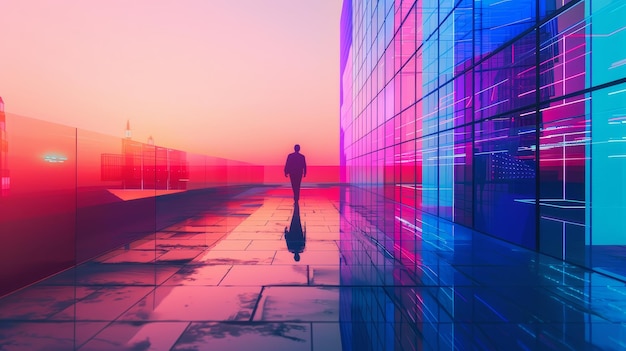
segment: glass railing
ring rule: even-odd
[[[0,296],[141,238],[155,237],[158,231],[194,214],[201,207],[189,205],[196,201],[224,196],[226,188],[232,189],[247,184],[258,184],[264,182],[264,167],[257,165],[144,143],[130,139],[107,135],[6,113],[1,160],[2,188],[0,195],[0,232],[3,242],[0,258]],[[155,261],[157,240],[150,240],[145,249],[146,258]]]

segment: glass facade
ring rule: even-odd
[[[341,249],[346,263],[341,273],[341,285],[363,285],[363,289],[340,289],[343,349],[381,350],[404,349],[614,349],[622,336],[609,337],[600,326],[604,320],[567,307],[573,301],[590,305],[604,295],[598,291],[606,274],[619,280],[605,286],[610,290],[626,281],[626,145],[626,29],[621,19],[626,15],[626,0],[398,0],[358,1],[345,0],[341,19],[340,110],[342,179],[352,186],[342,196]],[[518,314],[538,307],[543,315],[536,323],[524,324]],[[560,306],[557,298],[537,295],[546,285],[555,284],[554,292],[569,301]],[[486,246],[483,234],[500,239],[501,247]],[[540,279],[524,280],[521,268],[536,271]],[[537,255],[528,261],[520,260],[523,249],[529,249]],[[545,321],[572,321],[550,330]],[[498,281],[492,292],[485,287],[486,280]],[[509,300],[519,304],[519,310],[506,305]],[[516,288],[503,287],[511,280]],[[620,296],[611,301],[621,306]],[[596,272],[585,273],[581,266]],[[511,322],[511,330],[501,327]]]
[[[420,237],[397,233],[405,225],[416,226],[422,214],[434,215],[514,244],[626,280],[626,223],[622,218],[626,213],[626,65],[626,29],[620,19],[626,16],[625,0],[527,0],[511,1],[491,0],[345,1],[341,18],[340,111],[342,179],[373,194],[358,198],[358,205],[378,212],[376,227],[383,230],[386,239],[402,247],[420,245]],[[379,206],[379,196],[395,205]]]

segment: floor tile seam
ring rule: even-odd
[[[247,250],[252,244],[253,243],[253,239],[250,239],[248,243],[244,249],[241,251],[247,251]]]
[[[248,321],[254,321],[255,316],[261,304],[261,302],[264,298],[263,291],[264,293],[265,287],[263,286],[259,287],[261,288],[258,296]]]
[[[131,304],[128,308],[120,313],[116,318],[109,320],[98,320],[96,321],[109,322],[97,332],[95,333],[87,340],[80,345],[76,346],[77,351],[79,349],[92,340],[99,334],[118,320],[122,316],[138,303],[148,296],[152,292],[156,290],[156,287],[147,292],[144,296],[140,298],[135,302]],[[81,320],[76,320],[76,305],[79,301],[74,302],[74,317],[73,322],[75,323]],[[89,321],[90,322],[95,322],[91,320],[84,320],[85,322]],[[84,299],[87,297],[83,298]]]
[[[123,311],[115,318],[111,320],[111,323],[117,321],[139,303],[143,300],[147,298],[151,293],[155,293],[157,288],[157,287],[161,287],[161,285],[156,286],[156,284],[154,288],[149,290],[148,292],[133,303],[131,303],[129,307]]]
[[[222,277],[219,282],[218,282],[216,286],[220,286],[220,285],[226,277],[230,272],[233,269],[234,265],[230,265],[230,266],[226,272]]]
[[[105,322],[106,324],[105,326],[101,328],[89,338],[82,343],[83,344],[77,345],[75,344],[75,350],[79,350],[84,346],[94,339],[101,333],[106,329],[113,325],[115,322],[116,324],[115,319],[113,320],[104,320],[101,322]],[[93,321],[89,320],[83,322],[92,322],[96,323],[101,321],[99,321]],[[74,337],[74,342],[76,343],[76,337]],[[74,322],[80,322],[75,319]]]
[[[90,268],[87,266],[102,266],[100,267],[109,266],[116,266],[114,265],[123,266],[121,265],[130,266],[139,266],[154,265],[156,261],[142,262],[134,262],[130,261],[126,262],[123,261],[119,262],[113,262],[107,263],[103,261],[99,261],[91,260],[87,262],[85,262],[79,266],[76,266],[75,269],[77,269]],[[204,248],[202,251],[205,250]],[[151,251],[153,250],[148,250]]]
[[[193,322],[191,321],[186,321],[187,323],[186,327],[183,330],[173,343],[171,348],[169,349],[172,350],[176,346],[191,326]]]
[[[208,233],[205,231],[196,231],[176,230],[159,230],[161,231],[157,231],[153,234],[148,234],[146,235],[153,236],[154,236],[159,233],[163,233],[172,235],[181,234],[195,234],[193,235]]]
[[[75,297],[75,300],[73,304],[74,308],[74,316],[76,316],[76,306],[77,304],[87,300],[87,298],[94,293],[100,292],[100,289],[92,292],[79,299]],[[156,289],[157,285],[149,285],[146,287],[153,287],[152,290]],[[117,286],[118,288],[125,287],[136,287],[134,286]],[[58,311],[52,315],[52,317],[57,314],[62,312],[63,311]],[[74,286],[76,288],[81,286]],[[148,290],[148,292],[146,295],[150,292]],[[81,287],[85,287],[87,286],[83,286]],[[135,303],[131,304],[134,305],[134,304]]]
[[[272,259],[269,265],[273,265],[274,261],[276,260],[276,256],[278,252],[278,250],[274,250],[273,249],[274,253],[272,257]],[[271,250],[264,250],[267,251],[273,251]]]

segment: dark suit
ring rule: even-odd
[[[288,155],[286,163],[284,169],[285,176],[289,175],[291,182],[294,195],[294,199],[296,202],[299,200],[299,196],[301,181],[303,176],[306,176],[306,165],[305,156],[297,152],[295,152]]]

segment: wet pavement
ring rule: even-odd
[[[339,323],[339,225],[338,196],[328,196],[328,190],[316,191],[303,189],[303,194],[310,193],[309,198],[300,200],[298,211],[308,239],[298,262],[288,250],[285,238],[285,227],[290,228],[294,212],[294,205],[290,188],[259,188],[250,190],[229,200],[221,209],[201,214],[100,256],[74,269],[63,272],[0,300],[0,350],[282,350],[310,350],[314,349],[341,350]]]
[[[310,350],[610,350],[626,348],[626,283],[500,241],[425,215],[413,214],[416,223],[407,223],[394,210],[394,204],[377,203],[371,209],[356,205],[350,199],[370,195],[339,187],[311,187],[303,189],[299,206],[294,206],[289,187],[260,187],[249,190],[225,202],[220,209],[204,212],[0,299],[0,351],[29,350]],[[293,220],[299,215],[302,234]]]

